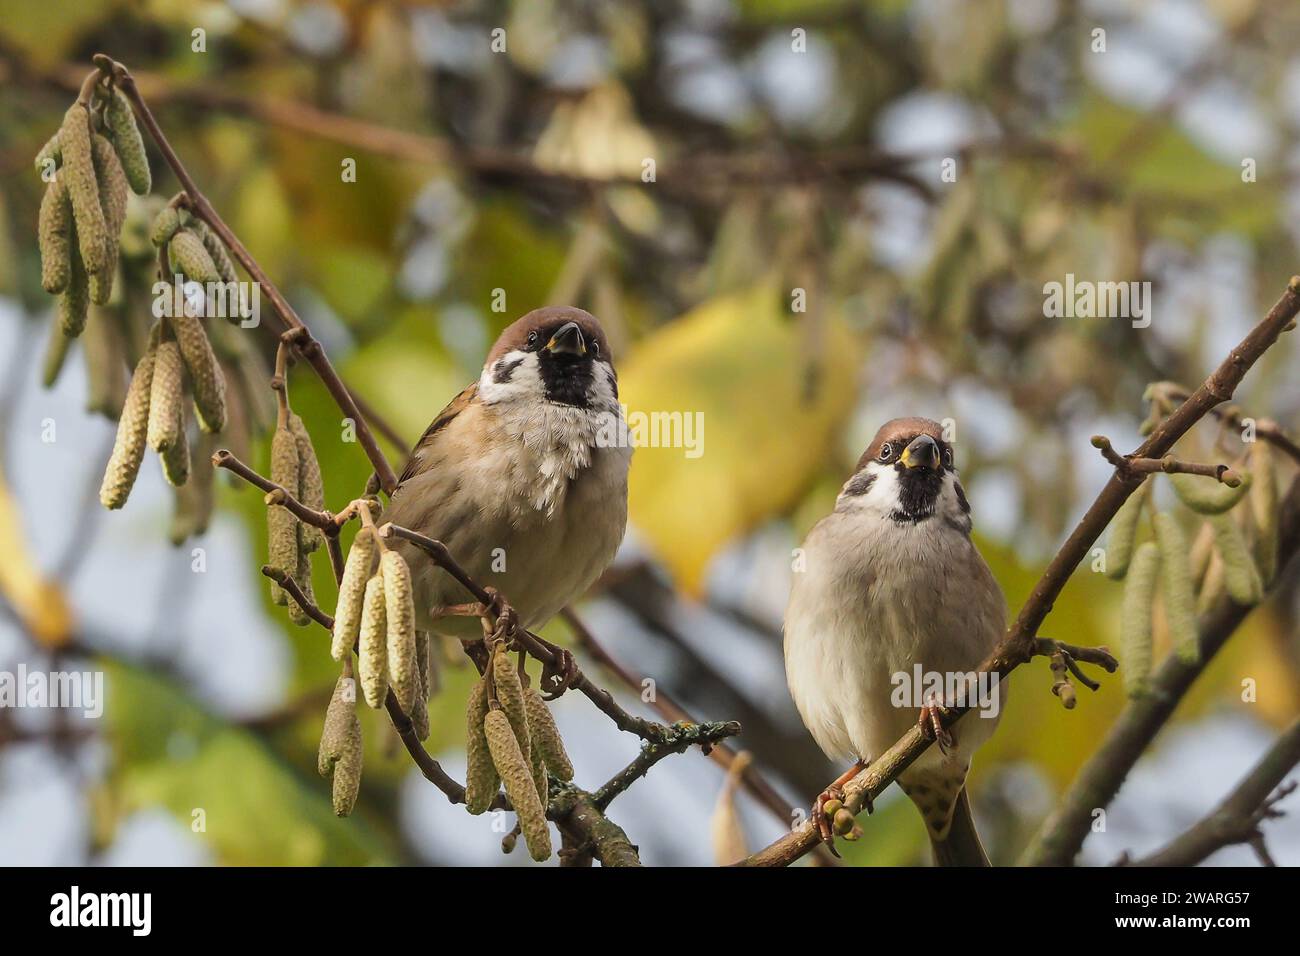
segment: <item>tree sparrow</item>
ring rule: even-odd
[[[479,381],[465,389],[435,418],[413,450],[383,519],[440,540],[477,583],[498,589],[527,628],[539,627],[568,603],[582,595],[613,558],[624,534],[627,511],[627,478],[631,449],[599,437],[624,435],[616,376],[605,334],[595,317],[575,307],[547,307],[528,313],[505,329],[489,352]],[[472,618],[444,617],[431,624],[431,611],[473,600],[467,591],[408,541],[390,541],[412,567],[420,626],[460,636],[477,636],[479,624]]]
[[[801,717],[822,750],[831,758],[854,757],[859,763],[820,796],[813,810],[824,839],[831,839],[823,803],[842,794],[839,787],[915,725],[940,742],[899,775],[898,782],[925,819],[937,865],[989,865],[971,819],[964,783],[973,753],[992,733],[997,721],[972,712],[947,732],[936,718],[942,699],[913,700],[915,668],[947,678],[974,671],[1003,634],[1007,610],[1001,590],[971,539],[970,510],[940,424],[923,418],[900,418],[882,426],[843,487],[834,510],[811,530],[804,545],[805,571],[795,574],[786,615],[784,645],[788,685]],[[987,709],[998,714],[999,700]]]

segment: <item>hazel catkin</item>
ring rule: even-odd
[[[1145,482],[1126,499],[1112,520],[1105,555],[1107,576],[1116,580],[1123,579],[1126,575],[1133,552],[1138,523],[1147,494],[1147,486]]]
[[[286,508],[278,504],[270,504],[267,515],[268,541],[268,564],[290,575],[294,574],[299,564],[297,540],[297,518]],[[271,480],[292,494],[296,490],[298,482],[298,463],[296,443],[288,427],[278,426],[273,436],[271,447]],[[285,606],[288,602],[288,595],[273,581],[271,592],[274,603]]]
[[[386,603],[387,653],[389,679],[403,712],[409,715],[414,707],[416,697],[419,692],[419,680],[415,640],[413,595],[409,567],[398,552],[387,549],[382,556],[380,564],[384,579],[384,591]]]
[[[196,317],[184,310],[168,319],[189,376],[197,419],[201,429],[210,434],[222,431],[225,426],[227,413],[225,380],[202,322]],[[292,493],[298,492],[296,485],[287,489]]]
[[[1260,575],[1239,527],[1230,514],[1211,515],[1208,520],[1214,531],[1216,547],[1223,563],[1224,588],[1235,604],[1250,608],[1262,601],[1263,585]]]
[[[529,686],[524,692],[531,743],[535,751],[540,753],[546,768],[558,779],[567,782],[573,779],[574,769],[565,749],[553,717],[545,701],[535,687]]]
[[[478,815],[486,811],[497,794],[500,778],[492,759],[484,729],[485,721],[489,708],[487,679],[484,675],[474,685],[467,701],[466,782],[466,803],[469,814]]]
[[[358,639],[366,585],[371,575],[371,570],[377,546],[373,530],[363,526],[356,534],[346,560],[343,575],[340,581],[330,655],[336,660],[342,660],[345,655],[350,654]]]
[[[1239,471],[1240,482],[1234,487],[1206,476],[1178,473],[1168,475],[1170,482],[1180,500],[1189,508],[1198,513],[1208,515],[1219,514],[1229,510],[1241,500],[1252,483],[1250,473]]]
[[[498,644],[493,654],[492,663],[492,672],[496,696],[509,721],[519,743],[519,748],[526,760],[531,756],[531,740],[522,685],[518,672],[503,644]]]
[[[147,351],[137,364],[129,385],[122,413],[119,419],[115,442],[100,489],[100,502],[108,509],[119,509],[125,504],[138,473],[145,449],[157,342],[156,331]]]
[[[1125,582],[1121,613],[1120,642],[1122,658],[1122,674],[1125,690],[1130,698],[1140,697],[1147,691],[1152,658],[1152,617],[1160,563],[1160,550],[1154,542],[1146,542],[1139,547],[1134,555]]]
[[[1195,663],[1199,658],[1199,637],[1195,613],[1195,600],[1185,537],[1175,517],[1166,511],[1155,514],[1156,539],[1160,553],[1161,581],[1163,588],[1165,615],[1175,654],[1186,663]]]
[[[359,662],[359,675],[365,701],[368,706],[377,709],[383,707],[388,685],[387,623],[384,574],[382,563],[380,570],[371,576],[367,582],[364,591],[358,650]]]
[[[138,195],[149,194],[152,185],[149,164],[142,137],[136,122],[132,108],[125,95],[115,88],[107,101],[104,111],[105,122],[130,188]]]
[[[94,167],[91,126],[88,110],[78,101],[67,110],[60,132],[63,165],[61,169],[67,183],[77,229],[79,248],[87,272],[93,274],[103,269],[106,256],[107,229]]]
[[[75,241],[72,226],[73,219],[70,199],[65,179],[60,178],[50,183],[45,190],[39,210],[38,223],[38,239],[42,268],[42,286],[47,293],[58,294],[67,290],[71,270],[70,243]]]
[[[506,792],[515,811],[531,857],[539,862],[549,859],[552,851],[549,829],[536,787],[526,758],[521,752],[516,735],[506,714],[501,709],[487,712],[484,723],[484,730],[493,762],[505,786]]]
[[[322,511],[325,507],[325,499],[321,469],[308,431],[301,417],[292,412],[289,417],[289,427],[295,438],[299,461],[299,485],[297,492],[299,500],[307,507],[316,511]],[[305,522],[299,522],[299,546],[306,552],[316,551],[324,542],[323,531]]]
[[[184,397],[184,368],[178,345],[173,339],[167,339],[157,345],[149,407],[148,445],[156,451],[161,453],[177,441],[180,428],[180,413]]]

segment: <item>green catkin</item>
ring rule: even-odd
[[[77,338],[85,328],[90,304],[89,278],[79,251],[75,245],[71,245],[69,279],[66,288],[59,299],[58,310],[58,324],[64,335],[70,338]]]
[[[294,578],[302,591],[305,600],[314,603],[314,597],[311,579],[311,566],[309,556],[300,552],[298,558],[298,565]],[[313,621],[306,608],[300,605],[292,596],[288,596],[286,603],[288,615],[292,623],[300,627],[307,626]]]
[[[116,438],[100,489],[100,500],[105,508],[118,509],[125,504],[138,473],[145,449],[157,343],[156,331],[148,349],[137,365],[129,386],[122,414],[119,420]]]
[[[177,442],[184,397],[184,368],[178,345],[174,340],[161,341],[157,348],[151,392],[148,428],[148,445],[160,453]]]
[[[1194,588],[1199,592],[1208,571],[1214,552],[1214,534],[1212,526],[1207,522],[1202,522],[1192,543],[1189,561],[1193,577]]]
[[[161,247],[168,244],[172,238],[181,227],[180,211],[174,206],[168,205],[161,210],[155,218],[150,228],[150,240],[156,246]]]
[[[1257,439],[1251,450],[1252,471],[1255,477],[1250,497],[1250,503],[1255,531],[1254,553],[1263,585],[1270,585],[1276,575],[1278,551],[1278,510],[1279,490],[1273,462],[1274,455],[1270,443]]]
[[[357,532],[349,551],[339,589],[331,649],[331,655],[336,660],[341,660],[351,652],[358,639],[366,585],[371,575],[371,570],[377,548],[373,530],[367,526]]]
[[[196,317],[184,311],[168,320],[188,372],[192,390],[195,409],[200,428],[210,434],[220,432],[225,426],[227,413],[225,380],[201,321]],[[292,493],[298,492],[295,486],[288,489]]]
[[[1196,609],[1198,616],[1207,614],[1215,608],[1226,593],[1225,576],[1225,567],[1221,557],[1216,551],[1212,556],[1198,594]]]
[[[519,748],[527,761],[531,757],[531,737],[529,729],[522,685],[519,675],[503,644],[498,644],[492,659],[494,685],[497,699],[509,720],[519,744]]]
[[[105,257],[103,267],[90,273],[90,290],[92,302],[103,305],[110,301],[120,250],[120,237],[122,226],[125,221],[128,187],[120,162],[112,146],[104,136],[96,134],[93,139],[92,150],[100,200],[105,222]]]
[[[387,627],[386,615],[385,582],[382,563],[380,570],[369,578],[365,587],[358,648],[359,664],[359,676],[365,701],[368,706],[377,709],[383,707],[388,687]]]
[[[75,241],[72,225],[73,221],[71,204],[65,179],[60,178],[48,184],[42,199],[38,219],[38,237],[42,268],[42,286],[47,293],[58,294],[67,290],[71,271],[70,243]]]
[[[169,539],[174,546],[178,546],[190,537],[204,534],[208,528],[214,505],[214,486],[215,468],[205,466],[216,448],[215,444],[210,438],[201,435],[195,453],[195,460],[202,464],[194,470],[190,481],[175,490],[175,506],[169,529]]]
[[[297,519],[288,509],[277,504],[271,504],[268,508],[267,520],[268,532],[268,563],[287,574],[294,575],[299,563],[299,550],[297,544]],[[285,427],[277,427],[272,439],[271,454],[271,480],[293,494],[298,484],[298,463],[296,443],[291,432]],[[287,593],[272,581],[271,595],[274,603],[285,606],[289,600]]]
[[[42,370],[42,386],[48,389],[53,386],[60,375],[70,348],[72,340],[64,334],[58,322],[50,325],[49,334]]]
[[[1226,512],[1236,505],[1246,493],[1252,483],[1250,473],[1239,472],[1240,482],[1236,487],[1231,487],[1210,477],[1178,473],[1168,475],[1170,481],[1178,497],[1188,508],[1201,514],[1210,515]]]
[[[60,140],[60,134],[57,130],[45,143],[34,159],[34,165],[37,172],[45,182],[50,182],[54,179],[48,174],[53,172],[62,160],[62,148]]]
[[[107,102],[104,112],[105,121],[130,188],[138,195],[148,195],[152,186],[150,169],[142,137],[136,122],[130,103],[120,90],[115,89]]]
[[[1120,639],[1122,658],[1122,676],[1126,692],[1130,698],[1140,697],[1148,691],[1149,677],[1152,660],[1152,618],[1157,580],[1160,566],[1160,550],[1154,542],[1146,542],[1136,550],[1127,575],[1122,602]]]
[[[1214,515],[1208,519],[1214,530],[1216,545],[1223,563],[1224,586],[1228,594],[1236,604],[1251,608],[1263,599],[1263,583],[1240,529],[1230,514]]]
[[[574,774],[574,769],[565,749],[556,724],[545,701],[535,687],[529,686],[524,692],[531,742],[534,750],[540,752],[546,767],[553,775],[562,781],[572,781]]]
[[[358,722],[352,725],[346,746],[339,760],[334,766],[332,785],[332,800],[334,813],[340,817],[347,817],[352,811],[358,796],[362,776],[363,758],[363,749],[360,725]]]
[[[431,729],[427,703],[430,695],[431,664],[429,634],[424,631],[416,631],[416,650],[418,687],[413,708],[409,716],[418,739],[427,741]]]
[[[204,245],[222,282],[228,283],[237,281],[237,276],[233,263],[225,246],[213,230],[203,220],[196,220],[196,231]]]
[[[468,812],[473,815],[479,815],[487,810],[498,792],[500,778],[492,758],[485,732],[485,721],[489,708],[486,674],[476,682],[471,691],[467,704],[467,743],[466,801]]]
[[[104,416],[115,422],[121,413],[127,387],[125,359],[115,323],[102,307],[94,306],[95,321],[89,323],[82,339],[87,378],[87,410]]]
[[[215,266],[201,239],[193,231],[183,228],[175,232],[168,244],[169,258],[173,271],[183,274],[187,279],[205,284],[221,281]]]
[[[77,229],[79,248],[87,272],[93,274],[102,271],[106,260],[107,242],[107,229],[95,173],[89,113],[81,103],[75,103],[67,110],[60,132],[63,162],[62,173],[67,183]]]
[[[493,762],[505,786],[507,794],[515,811],[531,857],[539,862],[550,858],[552,850],[549,829],[537,790],[526,758],[521,752],[517,737],[507,716],[500,710],[489,710],[484,722],[484,730]]]
[[[356,690],[353,678],[342,676],[338,680],[328,708],[318,752],[318,770],[322,776],[333,775],[332,799],[334,812],[339,816],[347,816],[355,805],[361,778],[363,749],[360,723],[355,708]]]
[[[1154,518],[1156,536],[1161,558],[1160,562],[1166,619],[1175,654],[1185,663],[1195,663],[1199,658],[1198,630],[1195,613],[1195,599],[1192,586],[1192,579],[1185,537],[1175,517],[1167,512],[1158,512]]]
[[[529,759],[530,772],[543,812],[547,809],[549,802],[549,783],[544,759],[535,743]]]
[[[165,478],[172,486],[181,486],[187,483],[190,472],[190,455],[182,405],[176,412],[176,421],[175,438],[169,445],[159,452]]]
[[[1105,555],[1107,576],[1116,580],[1124,579],[1133,553],[1138,523],[1147,494],[1147,485],[1144,483],[1129,496],[1121,506],[1112,521]]]
[[[318,750],[318,771],[322,777],[329,775],[342,755],[353,721],[358,721],[355,710],[356,686],[353,677],[339,676],[328,706]]]
[[[289,419],[289,427],[295,437],[299,460],[299,479],[298,498],[307,507],[317,511],[325,510],[325,500],[322,473],[308,430],[300,416],[291,412]],[[323,544],[324,536],[320,529],[304,522],[299,522],[299,542],[302,549],[307,552],[315,551]]]
[[[397,551],[388,550],[383,553],[380,564],[384,579],[384,591],[386,599],[387,657],[390,682],[403,712],[410,715],[420,690],[415,637],[413,595],[409,567]]]

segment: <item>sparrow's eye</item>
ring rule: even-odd
[[[538,339],[538,332],[536,330],[529,332],[527,339],[527,343],[529,347],[533,346],[537,343]]]
[[[953,464],[953,456],[951,448],[945,448],[943,459],[945,467],[951,468]]]
[[[591,352],[594,357],[599,356],[600,352],[600,346],[598,341],[592,341],[591,346]]]
[[[888,462],[892,456],[893,452],[893,447],[891,443],[887,442],[881,446],[878,457],[881,462]]]

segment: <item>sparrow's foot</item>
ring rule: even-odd
[[[838,784],[832,784],[818,795],[812,807],[812,813],[820,838],[829,848],[833,855],[840,856],[834,845],[834,834],[832,823],[834,814],[843,807],[844,792]]]
[[[533,635],[534,639],[552,653],[552,661],[543,665],[540,689],[546,701],[554,700],[563,695],[580,675],[575,656],[567,649],[551,643]]]
[[[817,797],[812,809],[813,817],[822,841],[826,843],[834,855],[839,856],[834,846],[835,818],[838,812],[842,810],[845,798],[843,787],[868,765],[868,761],[858,760]],[[864,808],[869,815],[874,812],[874,805],[868,794],[864,802]]]
[[[518,623],[518,617],[516,612],[508,603],[500,592],[491,586],[483,588],[489,597],[487,608],[490,615],[495,619],[497,632],[510,639],[514,633]]]
[[[952,752],[955,746],[952,736],[942,724],[942,720],[951,714],[952,710],[933,697],[920,710],[918,721],[918,728],[923,735],[929,739],[936,741],[942,753],[946,755]]]

